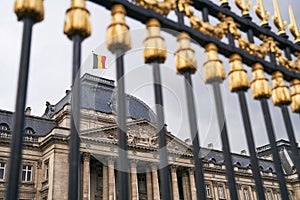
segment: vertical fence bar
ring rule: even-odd
[[[81,47],[82,37],[79,35],[75,35],[72,37],[73,45],[73,58],[72,81],[72,88],[71,111],[71,129],[69,145],[69,178],[68,195],[68,199],[70,200],[74,199],[75,200],[79,199],[79,188],[80,182],[79,184],[80,164],[80,136],[79,138],[80,130],[80,97],[81,99],[80,92],[80,75],[81,53]]]
[[[24,113],[26,102],[27,91],[29,68],[30,56],[31,44],[32,32],[32,28],[34,24],[34,20],[29,17],[23,19],[24,26],[23,28],[22,45],[20,63],[18,85],[15,112],[14,123],[14,127],[12,136],[11,140],[9,166],[8,183],[6,197],[7,200],[14,200],[18,199],[19,187],[20,172],[22,159],[23,137],[24,129]]]
[[[194,98],[192,81],[191,76],[191,72],[187,71],[182,75],[184,75],[185,81],[185,86],[187,102],[188,110],[189,121],[191,134],[193,149],[193,156],[195,167],[194,166],[195,181],[197,192],[197,199],[206,199],[206,194],[204,174],[203,166],[203,162],[201,156],[201,151],[199,133],[197,125],[197,121],[195,105]],[[183,13],[181,13],[178,9],[178,3],[177,5],[177,16],[178,22],[180,25],[184,25],[184,18]],[[208,12],[207,8],[203,8],[203,12],[205,12],[208,16]]]
[[[128,151],[127,140],[126,111],[126,97],[125,93],[124,72],[123,51],[119,49],[120,50],[116,50],[116,62],[117,84],[117,112],[118,134],[118,149],[119,147],[118,154],[118,185],[120,193],[119,194],[119,200],[127,200],[129,197],[129,189],[128,180],[129,182],[128,175],[129,171]]]
[[[287,105],[283,105],[281,106],[280,107],[281,111],[283,116],[284,122],[289,139],[291,147],[292,153],[292,158],[294,162],[298,176],[299,181],[300,179],[300,159],[299,152],[295,136],[294,131],[290,117]]]
[[[127,138],[127,127],[126,123],[127,117],[126,98],[125,91],[124,62],[123,58],[125,52],[131,48],[131,43],[129,31],[129,27],[126,23],[125,19],[126,11],[124,7],[120,4],[116,4],[112,6],[111,11],[112,20],[110,25],[108,26],[106,36],[107,34],[106,43],[107,47],[112,53],[116,54],[117,90],[117,112],[118,134],[118,159],[117,163],[118,183],[117,183],[119,191],[118,198],[121,200],[125,200],[129,199],[129,187],[128,182],[129,168]]]
[[[72,87],[71,110],[71,121],[70,119],[71,126],[69,144],[69,162],[68,195],[68,200],[78,200],[80,192],[80,158],[81,160],[80,151],[80,111],[81,107],[80,103],[81,95],[80,74],[81,56],[81,45],[83,40],[91,34],[91,29],[89,19],[89,13],[85,6],[85,0],[79,0],[75,1],[71,1],[71,7],[67,10],[65,22],[64,27],[64,32],[67,36],[73,43],[72,73]]]
[[[282,199],[289,199],[288,191],[286,186],[286,182],[279,154],[279,151],[278,147],[276,143],[276,139],[275,135],[272,121],[269,109],[269,106],[266,98],[261,98],[260,101],[261,106],[263,113],[264,120],[266,125],[266,129],[271,148],[271,152],[274,164],[275,164],[275,168],[278,182],[280,189]]]
[[[159,150],[160,162],[159,166],[160,184],[161,188],[162,198],[167,200],[171,200],[171,188],[170,184],[171,182],[170,176],[170,172],[168,160],[168,154],[167,143],[166,132],[164,122],[163,103],[163,99],[161,83],[161,78],[159,66],[159,63],[152,63],[153,68],[154,88],[155,97],[155,101],[157,116],[157,129],[159,144]]]
[[[193,151],[195,167],[194,172],[195,170],[195,178],[197,193],[197,199],[206,199],[205,180],[204,181],[203,166],[203,162],[201,156],[200,144],[198,128],[197,127],[197,122],[195,104],[194,100],[193,87],[191,78],[191,74],[187,71],[184,75],[185,79],[185,86],[187,101],[189,120],[191,134],[193,149]]]

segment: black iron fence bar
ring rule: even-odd
[[[194,170],[195,174],[195,181],[197,192],[197,199],[201,199],[205,200],[206,199],[206,195],[205,182],[203,171],[203,162],[201,156],[200,143],[199,134],[197,126],[197,121],[195,109],[195,104],[194,100],[193,87],[190,73],[186,72],[184,75],[185,79],[185,87],[187,100],[188,112],[190,128],[192,141],[193,148],[193,152],[194,158],[193,156],[195,166]]]
[[[282,165],[279,154],[279,149],[276,143],[276,138],[271,117],[268,103],[266,98],[262,98],[259,100],[260,102],[263,113],[264,120],[266,125],[266,129],[271,148],[271,152],[276,172],[277,179],[280,189],[282,199],[289,199],[289,197],[284,174],[282,167]]]
[[[153,71],[154,85],[155,101],[157,116],[157,129],[159,145],[159,157],[160,155],[159,170],[160,179],[161,185],[160,183],[161,188],[162,198],[167,200],[171,200],[171,185],[170,172],[168,160],[168,153],[167,146],[166,131],[164,123],[163,102],[163,97],[161,84],[161,76],[159,67],[160,67],[159,63],[152,63]]]
[[[188,71],[184,73],[185,82],[185,86],[187,102],[189,121],[192,142],[193,148],[194,170],[195,178],[195,182],[197,193],[197,199],[206,199],[206,187],[203,170],[203,163],[201,155],[201,151],[199,133],[197,125],[197,121],[195,105],[194,99],[193,88],[191,73]],[[184,22],[183,13],[179,12],[179,11],[177,7],[177,12],[178,22],[180,25],[184,25]]]
[[[246,100],[244,91],[239,91],[238,94],[240,105],[240,106],[242,113],[242,118],[244,123],[244,127],[246,135],[248,147],[250,154],[250,159],[253,173],[253,177],[256,185],[256,190],[258,195],[258,199],[263,200],[265,199],[265,195],[264,190],[263,183],[260,171],[258,158],[257,157],[254,139],[251,124]]]
[[[14,126],[11,142],[10,149],[9,169],[7,190],[6,195],[6,200],[14,200],[18,199],[19,189],[19,184],[22,156],[24,125],[24,121],[25,113],[24,113],[26,102],[27,91],[29,68],[30,56],[31,44],[32,32],[32,28],[34,24],[34,20],[31,17],[27,17],[22,20],[24,24],[23,29],[22,44],[21,53],[19,73],[18,86],[15,111]]]
[[[300,79],[300,74],[292,72],[284,67],[280,66],[274,66],[274,64],[263,59],[252,55],[239,48],[231,46],[225,43],[220,41],[216,38],[207,35],[200,32],[199,31],[187,26],[181,25],[176,22],[169,19],[160,14],[159,14],[152,10],[146,9],[140,6],[135,5],[130,2],[122,0],[106,1],[94,0],[90,0],[109,9],[110,9],[113,4],[113,2],[121,4],[125,7],[127,12],[127,16],[128,16],[141,22],[142,23],[146,23],[147,19],[151,18],[155,18],[161,22],[162,28],[173,30],[178,30],[186,32],[190,35],[193,40],[194,40],[203,47],[209,43],[214,43],[218,48],[220,53],[226,57],[229,58],[231,54],[237,53],[243,57],[243,63],[247,65],[247,66],[251,66],[257,62],[261,63],[264,67],[266,73],[271,74],[275,71],[280,71],[284,76],[285,80],[289,81],[294,78]],[[210,14],[215,11],[211,9],[208,9]],[[174,32],[170,31],[168,33],[174,35]],[[194,3],[196,6],[196,0]],[[267,32],[263,31],[262,33]],[[219,6],[213,5],[217,7]],[[220,9],[224,12],[224,10]]]
[[[238,200],[237,190],[236,185],[235,176],[233,170],[232,158],[230,148],[228,137],[226,121],[225,116],[220,88],[220,83],[216,82],[212,83],[213,88],[215,103],[217,113],[219,129],[221,130],[221,135],[222,145],[224,157],[226,172],[227,177],[228,181],[228,185],[230,194],[230,199],[233,200]]]
[[[300,160],[299,151],[295,137],[294,131],[290,117],[287,105],[283,105],[279,107],[281,109],[284,121],[284,122],[289,139],[291,147],[292,154],[292,158],[294,162],[296,170],[298,175],[298,179],[300,180]]]
[[[69,200],[75,200],[79,199],[79,189],[80,159],[81,158],[80,153],[80,135],[79,137],[80,131],[80,100],[81,96],[80,87],[80,76],[81,54],[81,44],[83,40],[81,36],[76,34],[72,37],[73,45],[73,53],[72,86],[71,110],[71,128],[69,144],[69,174],[68,197]]]
[[[127,140],[126,109],[125,83],[124,76],[124,62],[123,58],[124,52],[120,49],[116,51],[116,62],[117,84],[117,112],[118,134],[118,149],[119,147],[118,154],[118,176],[119,198],[121,200],[125,200],[129,199],[129,189],[128,181],[129,181],[128,177],[129,171],[128,150]]]
[[[233,171],[233,165],[228,136],[227,130],[226,119],[224,110],[222,97],[220,89],[220,83],[222,82],[222,78],[220,77],[214,77],[212,82],[211,83],[213,88],[215,103],[219,129],[221,132],[222,149],[223,151],[225,165],[230,195],[230,199],[234,200],[238,200],[236,185],[235,175]],[[208,22],[209,18],[208,17],[209,12],[206,11],[202,13],[204,22]],[[222,69],[215,69],[220,71]]]

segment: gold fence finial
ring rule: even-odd
[[[247,0],[234,0],[234,1],[237,6],[241,11],[242,12],[242,16],[248,15],[249,13],[249,11],[251,7],[251,2],[250,2]]]
[[[291,94],[291,101],[292,99],[291,105],[292,111],[296,113],[300,113],[300,80],[296,79],[292,79],[294,80],[291,80],[290,84]]]
[[[155,62],[160,63],[164,63],[164,62],[166,58],[166,47],[164,38],[160,35],[160,24],[158,20],[154,18],[152,18],[147,21],[146,27],[147,25],[147,31],[148,35],[144,41],[144,59],[145,63],[151,63]]]
[[[291,5],[289,5],[289,9],[290,23],[289,27],[290,31],[293,35],[295,40],[294,42],[296,43],[300,42],[300,32],[298,28],[296,20],[294,14],[293,10]]]
[[[243,68],[242,63],[242,59],[240,55],[238,54],[234,54],[230,56],[229,65],[230,63],[230,70],[228,75],[229,83],[229,88],[231,92],[246,91],[250,87],[250,83],[246,70]]]
[[[257,0],[257,5],[253,7],[255,8],[254,9],[256,14],[259,18],[261,20],[260,23],[261,26],[266,25],[268,24],[269,16],[270,18],[270,13],[265,10],[262,0]]]
[[[283,76],[281,72],[277,71],[275,71],[272,75],[272,99],[273,103],[275,106],[288,105],[291,103],[291,98],[290,93],[288,89],[288,87],[284,82]]]
[[[178,45],[178,49],[175,53],[175,60],[177,73],[182,74],[186,73],[184,72],[195,73],[197,69],[197,62],[195,56],[195,52],[191,47],[190,41],[190,37],[188,33],[184,32],[183,32],[178,35],[177,40]]]
[[[226,77],[224,67],[221,60],[219,59],[218,54],[218,50],[215,44],[214,43],[210,43],[205,46],[205,50],[206,60],[204,64],[203,63],[204,71],[204,77],[205,83],[220,82],[222,82]]]
[[[108,49],[113,53],[117,50],[120,49],[125,52],[126,51],[128,51],[131,47],[131,42],[130,38],[129,27],[126,23],[125,19],[126,11],[122,4],[115,4],[111,9],[112,20],[110,25],[108,26],[106,36],[106,44]]]
[[[228,0],[220,0],[220,5],[229,4]]]
[[[275,11],[275,15],[273,17],[273,21],[278,30],[278,35],[285,34],[286,32],[286,28],[287,22],[282,19],[279,7],[278,2],[277,0],[273,0],[274,8]]]
[[[19,21],[23,19],[24,17],[28,17],[32,18],[34,22],[39,22],[43,20],[44,18],[44,13],[43,0],[16,0],[14,6],[14,10],[17,16],[17,18]]]
[[[82,38],[83,39],[89,37],[91,33],[90,14],[88,10],[86,8],[85,0],[72,0],[71,3],[71,7],[67,10],[66,15],[66,17],[64,25],[64,32],[71,40],[72,36],[73,36],[77,34],[81,36]]]
[[[268,79],[265,77],[264,72],[263,66],[259,63],[255,63],[252,67],[252,73],[253,79],[251,82],[252,95],[254,99],[258,99],[269,98],[271,95],[271,88]]]

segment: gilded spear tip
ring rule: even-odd
[[[242,16],[244,16],[249,15],[249,11],[251,7],[251,2],[250,2],[247,0],[236,0],[234,1],[237,6],[241,11],[242,12]]]
[[[273,21],[275,25],[278,29],[278,35],[281,35],[286,33],[285,29],[286,29],[287,22],[282,19],[280,11],[278,4],[278,1],[277,0],[273,0],[274,7],[275,13],[275,15],[273,17]]]
[[[260,23],[261,26],[266,25],[268,24],[269,16],[270,18],[270,13],[265,10],[264,7],[262,0],[257,0],[257,5],[255,6],[254,7],[255,12],[259,19],[261,20]]]
[[[297,24],[294,14],[293,10],[290,4],[289,6],[289,10],[290,22],[289,29],[292,34],[293,35],[295,40],[294,42],[296,43],[300,42],[300,34]]]

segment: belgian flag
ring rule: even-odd
[[[106,56],[98,55],[94,53],[93,54],[93,69],[106,69],[106,65],[105,64],[106,60]]]

